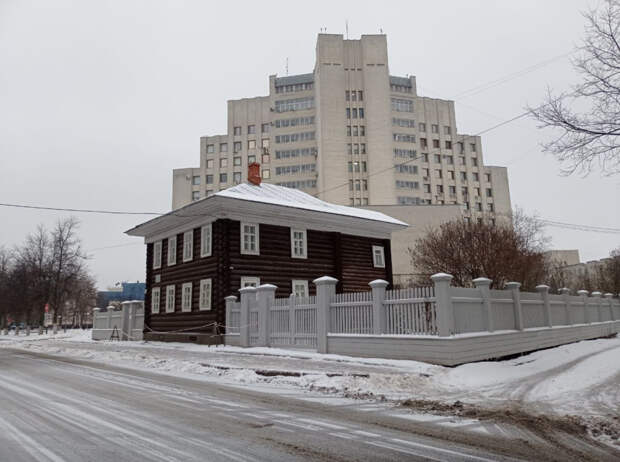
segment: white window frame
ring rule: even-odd
[[[155,241],[153,247],[153,269],[157,269],[161,268],[162,264],[162,241]]]
[[[199,310],[212,310],[212,279],[208,278],[209,279],[202,279],[200,282],[200,287]]]
[[[193,258],[193,230],[184,232],[183,237],[183,262],[191,261]],[[189,241],[189,246],[188,244]]]
[[[309,295],[309,291],[308,280],[292,280],[292,293],[296,295],[294,296],[301,297],[308,297]],[[305,294],[304,296],[300,296],[296,293],[295,286],[298,285],[303,285]]]
[[[383,246],[373,245],[372,250],[373,266],[377,268],[385,268],[385,253],[384,248]],[[381,256],[381,262],[377,263],[376,252],[379,251]]]
[[[167,313],[173,313],[175,310],[175,285],[167,285],[166,288],[165,311]]]
[[[246,276],[242,276],[241,279],[240,287],[242,288],[247,287],[258,287],[260,284],[260,277]]]
[[[208,257],[212,255],[212,223],[201,227],[201,257]],[[208,239],[205,239],[205,235],[207,235]]]
[[[161,294],[161,290],[160,287],[153,287],[151,293],[151,313],[154,314],[158,314],[160,311]]]
[[[240,253],[246,255],[260,255],[260,228],[258,223],[240,222]],[[245,234],[244,228],[247,226],[254,226],[256,231],[255,234],[256,238],[255,243],[255,250],[248,250],[244,249],[244,240]]]
[[[307,259],[307,231],[304,229],[300,229],[290,228],[291,248],[291,257],[301,259]],[[295,239],[294,235],[297,231],[297,233],[302,233],[303,237],[302,242],[302,254],[295,254]]]
[[[168,238],[168,247],[167,264],[168,266],[172,266],[176,264],[177,260],[177,235]]]
[[[193,283],[189,282],[182,284],[182,300],[181,311],[184,312],[192,312],[192,295]]]

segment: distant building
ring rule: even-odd
[[[569,250],[552,250],[545,252],[545,255],[550,262],[556,266],[563,267],[580,264],[580,260],[579,251],[576,249],[571,249]]]
[[[120,302],[134,300],[145,300],[145,294],[146,284],[142,282],[137,282],[133,283],[129,282],[122,282],[119,287],[110,288],[106,291],[97,291],[97,307],[105,307],[109,306],[111,302]]]

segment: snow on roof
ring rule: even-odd
[[[408,226],[406,223],[384,214],[376,211],[339,205],[326,202],[297,189],[289,188],[266,183],[256,185],[243,183],[216,193],[215,196],[272,204],[353,217],[370,220],[378,221],[400,225]]]

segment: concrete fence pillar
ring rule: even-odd
[[[372,290],[373,314],[373,334],[378,335],[387,333],[387,316],[384,304],[386,289],[386,287],[390,284],[384,280],[378,279],[370,282],[369,285]]]
[[[570,294],[570,289],[568,288],[560,288],[559,291],[563,298],[565,310],[565,313],[566,325],[571,325],[572,323],[571,309]]]
[[[507,282],[505,288],[511,291],[513,302],[514,311],[515,327],[518,330],[523,330],[524,326],[523,321],[522,307],[521,303],[520,292],[521,283],[517,282]]]
[[[327,337],[330,327],[330,306],[331,300],[335,293],[338,280],[332,277],[324,276],[313,281],[316,287],[316,311],[317,353],[328,353]]]
[[[28,324],[25,329],[25,335],[28,336],[30,335],[30,327]]]
[[[494,332],[494,322],[493,315],[490,292],[490,287],[492,280],[484,277],[480,277],[473,280],[474,286],[479,290],[482,299],[483,315],[486,325],[486,330],[490,332]]]
[[[225,297],[225,322],[224,320],[225,328],[224,334],[229,333],[229,326],[231,326],[232,314],[232,310],[234,305],[237,301],[237,297],[233,295],[228,295],[230,296]]]
[[[42,335],[43,333],[43,327],[40,325],[39,324],[38,331],[38,335]]]
[[[256,288],[252,287],[247,287],[239,289],[240,295],[240,337],[239,344],[243,347],[250,347],[250,308],[255,303],[256,297]]]
[[[54,336],[55,335],[56,335],[58,331],[58,324],[54,323],[53,326],[52,332]]]
[[[536,290],[540,293],[543,303],[543,310],[545,325],[549,327],[552,327],[551,309],[550,305],[549,292],[549,286],[544,284],[536,286]]]
[[[431,276],[432,282],[433,280],[436,303],[436,314],[438,335],[444,337],[451,336],[454,332],[454,312],[452,298],[450,291],[450,286],[453,276],[446,273],[438,273]]]
[[[604,297],[606,300],[607,304],[605,305],[609,308],[610,316],[609,320],[615,320],[614,314],[613,301],[613,294],[611,293],[606,293],[605,292]]]
[[[603,318],[602,315],[603,304],[602,303],[602,293],[599,291],[594,291],[591,295],[595,300],[596,305],[595,314],[591,319],[596,322],[601,322]]]
[[[277,286],[270,284],[264,284],[257,287],[257,301],[259,325],[259,339],[258,346],[269,346],[270,330],[271,326],[270,317],[270,310],[274,299]]]
[[[296,316],[295,311],[296,301],[296,297],[294,293],[291,293],[289,297],[289,329],[291,342],[292,346],[296,344],[295,340],[296,330]]]
[[[125,341],[129,339],[130,333],[130,312],[131,302],[126,301],[121,303],[121,313],[120,330],[119,335],[120,333],[120,340]]]
[[[584,321],[585,323],[589,323],[591,322],[588,308],[588,296],[589,292],[586,290],[580,290],[576,293],[582,298],[583,309],[584,315]]]

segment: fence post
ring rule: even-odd
[[[615,320],[614,303],[613,294],[611,293],[607,293],[603,296],[608,299],[610,314],[610,320]]]
[[[277,286],[270,284],[264,284],[257,287],[257,297],[259,326],[259,341],[258,346],[269,346],[270,328],[271,328],[270,317],[270,309],[273,304],[273,301],[275,297],[275,291],[277,290]]]
[[[289,297],[289,327],[291,346],[296,344],[295,340],[296,330],[296,315],[295,313],[296,297],[294,293],[291,293]]]
[[[572,325],[571,313],[570,306],[570,289],[565,287],[558,290],[563,297],[563,300],[565,305],[565,309],[566,325]]]
[[[230,296],[225,297],[225,317],[224,324],[225,324],[224,328],[225,328],[224,332],[225,334],[229,333],[229,326],[232,327],[230,323],[232,322],[232,311],[234,303],[237,301],[237,297],[233,295],[228,295]]]
[[[384,308],[384,304],[386,288],[389,284],[386,280],[377,279],[370,282],[369,285],[372,290],[373,316],[373,334],[378,335],[387,333],[387,320],[386,311]]]
[[[317,353],[328,353],[327,335],[330,328],[329,324],[330,320],[330,306],[331,300],[335,292],[338,280],[332,277],[324,276],[313,281],[316,287],[316,307]]]
[[[120,333],[120,340],[128,340],[129,316],[129,310],[130,302],[125,301],[121,303],[121,310]]]
[[[240,295],[240,327],[239,331],[240,335],[239,343],[241,347],[250,347],[250,313],[251,299],[256,297],[256,287],[246,287],[239,289]]]
[[[431,279],[434,284],[436,304],[437,327],[439,336],[446,337],[452,335],[454,332],[454,313],[452,299],[450,291],[450,286],[453,276],[445,273],[438,273],[431,276]]]
[[[598,322],[602,321],[602,312],[601,314],[602,308],[602,302],[601,297],[602,293],[599,291],[595,291],[593,292],[592,292],[591,296],[595,298],[596,304],[596,313],[597,315],[595,321]]]
[[[591,322],[588,308],[588,299],[587,299],[589,292],[586,290],[580,290],[576,293],[582,298],[584,314],[584,321],[585,323],[589,323]]]
[[[551,310],[550,306],[549,291],[549,286],[542,284],[537,286],[536,285],[536,290],[540,293],[543,303],[543,311],[544,315],[545,323],[548,327],[552,327]]]
[[[490,287],[492,280],[484,277],[480,277],[473,280],[476,288],[480,291],[483,302],[482,302],[487,331],[492,332],[494,331],[494,323],[493,316],[490,293]]]
[[[520,296],[520,289],[521,283],[517,282],[507,282],[505,288],[511,291],[512,295],[514,308],[515,328],[518,330],[523,330],[523,318],[521,301]]]

